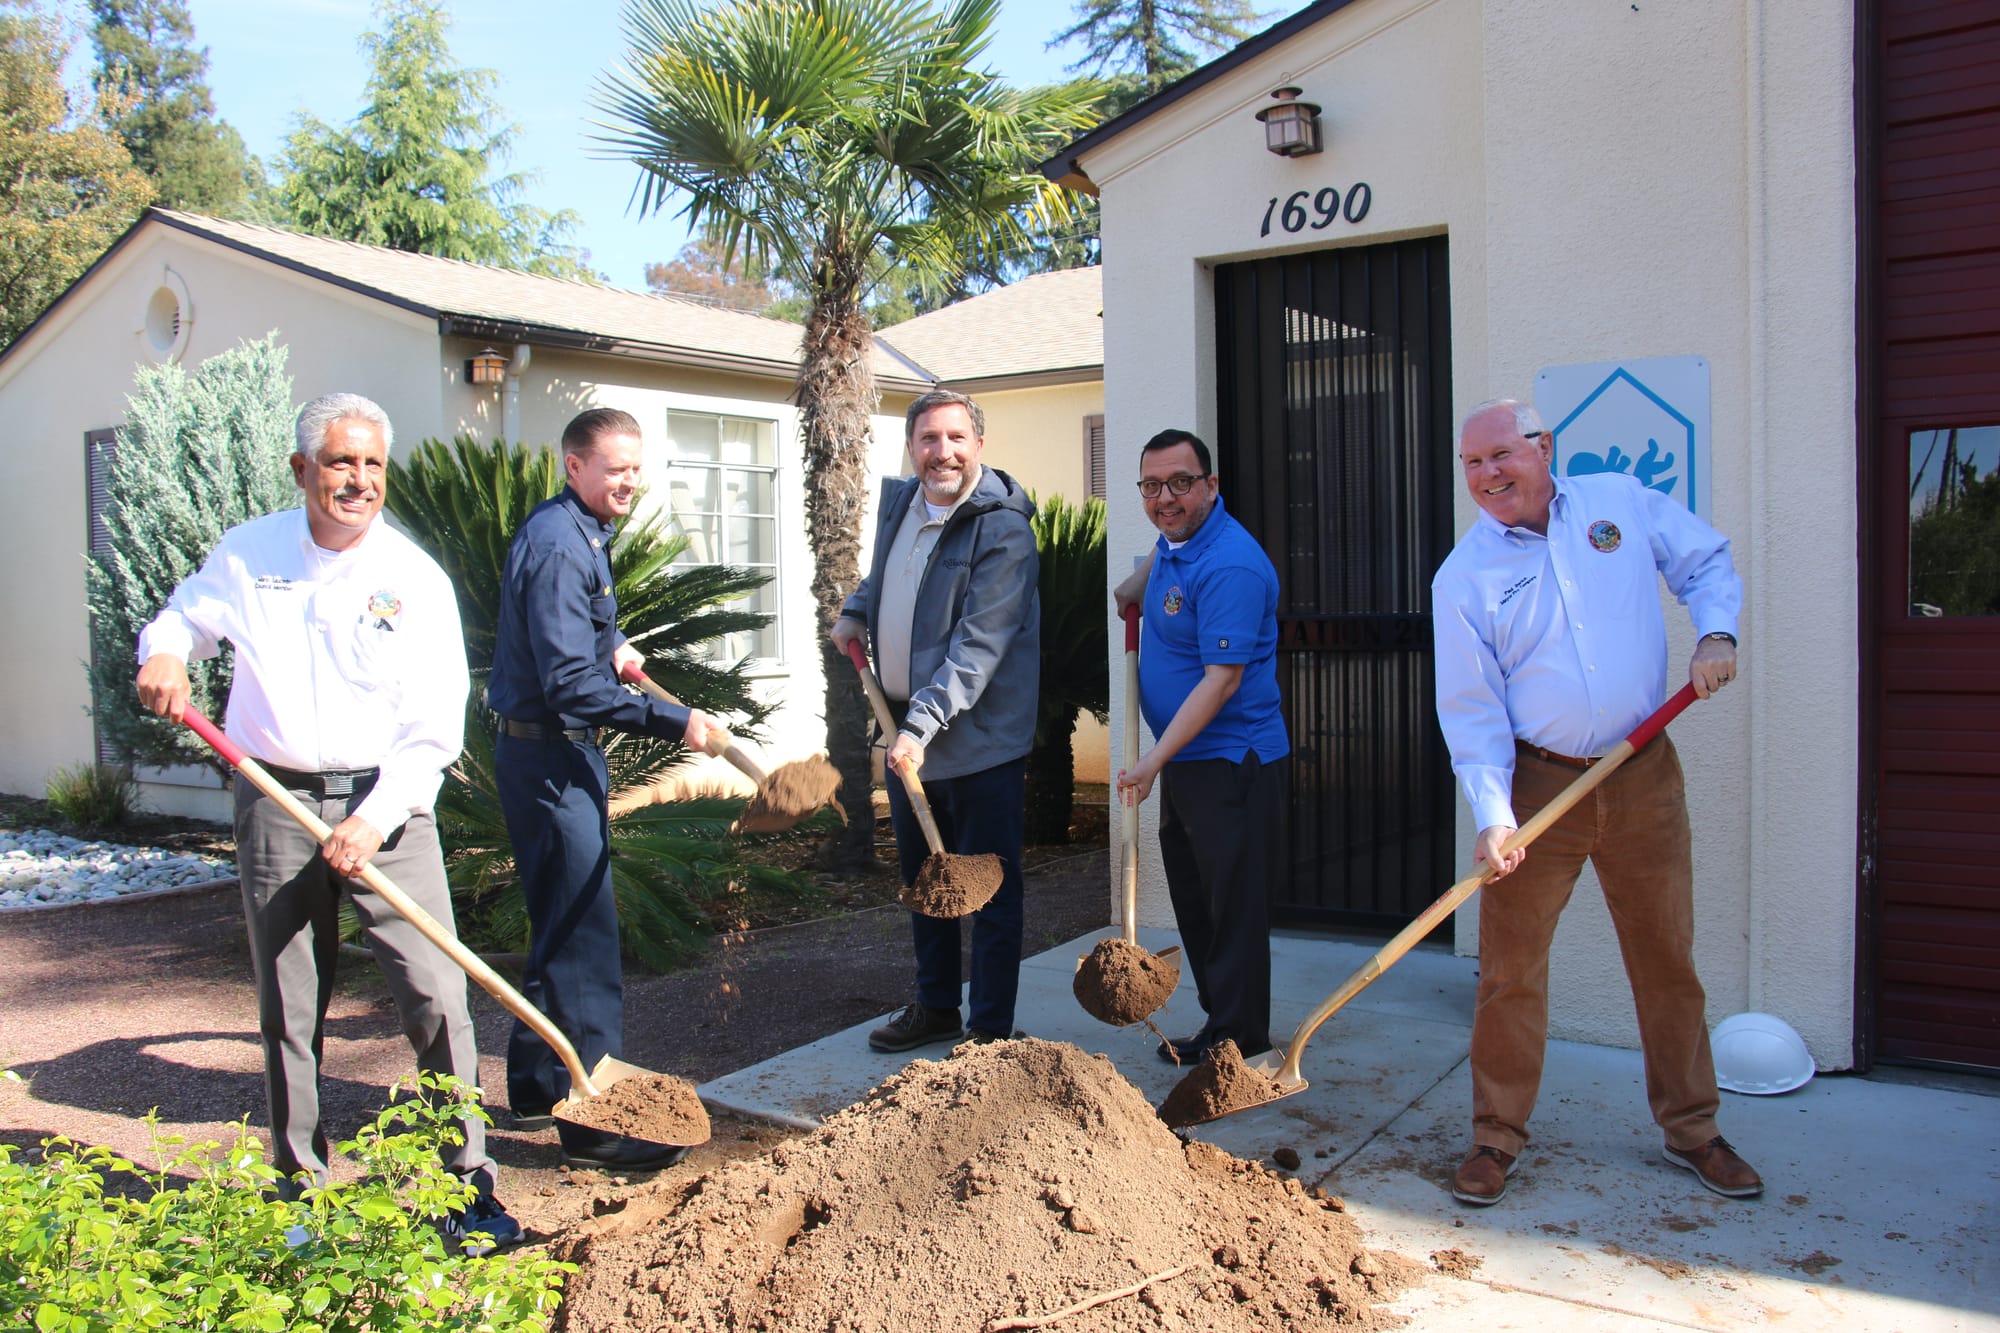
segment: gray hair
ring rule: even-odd
[[[1462,441],[1467,427],[1476,418],[1488,412],[1503,408],[1511,410],[1518,430],[1525,439],[1546,434],[1546,427],[1534,406],[1509,397],[1497,397],[1482,402],[1473,407],[1461,421],[1458,436]]]
[[[982,409],[970,396],[952,390],[939,388],[924,393],[912,402],[906,412],[906,444],[913,439],[916,424],[925,413],[942,407],[955,405],[964,408],[971,418],[977,436],[983,439],[985,422]]]
[[[327,431],[339,421],[353,419],[363,420],[380,430],[386,454],[393,444],[392,427],[386,412],[372,400],[354,393],[336,392],[313,399],[300,409],[295,425],[295,453],[311,459],[324,445]]]

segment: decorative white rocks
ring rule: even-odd
[[[40,829],[0,830],[0,910],[103,900],[155,892],[228,878],[234,874],[233,863],[217,857],[173,853],[161,849],[82,840]]]

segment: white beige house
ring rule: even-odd
[[[12,702],[0,724],[0,790],[39,794],[50,771],[91,757],[95,747],[84,664],[90,653],[83,596],[95,449],[123,421],[136,367],[155,362],[194,365],[242,341],[278,332],[299,401],[333,389],[363,392],[386,407],[401,443],[461,433],[552,444],[577,410],[606,405],[633,411],[646,433],[651,501],[672,504],[700,557],[760,568],[774,575],[755,602],[777,618],[761,633],[717,646],[730,660],[749,659],[763,697],[779,706],[767,730],[771,751],[784,758],[824,746],[823,698],[802,503],[805,482],[792,395],[800,326],[672,297],[639,294],[161,210],[151,210],[0,357],[0,418],[8,421],[11,460],[32,502],[0,529],[0,562],[17,573],[1,594],[15,630],[0,648]],[[962,314],[931,335],[914,320],[908,349],[878,339],[872,364],[882,397],[870,457],[871,475],[884,479],[904,472],[901,412],[914,395],[940,382],[970,383],[989,407],[988,458],[1040,492],[1076,496],[1089,484],[1085,419],[1102,413],[1097,272],[1090,269],[1044,283],[1062,298],[1003,320],[1026,340],[1029,354],[994,359]],[[203,773],[152,774],[144,796],[156,809],[218,815],[220,793]],[[491,348],[508,361],[500,384],[470,383],[469,361]]]
[[[2000,468],[2000,16],[1992,5],[1891,5],[1879,0],[1744,0],[1579,4],[1571,0],[1321,0],[1066,148],[1044,172],[1102,200],[1111,567],[1123,569],[1154,535],[1127,489],[1142,440],[1168,424],[1192,428],[1216,446],[1223,495],[1272,556],[1283,582],[1281,670],[1295,752],[1290,867],[1273,891],[1281,924],[1394,926],[1409,920],[1467,868],[1473,834],[1434,724],[1428,578],[1476,513],[1455,472],[1455,425],[1472,404],[1503,393],[1536,401],[1556,433],[1558,471],[1625,470],[1693,505],[1730,536],[1746,588],[1742,685],[1675,722],[1696,830],[1698,956],[1713,1019],[1754,1008],[1788,1019],[1829,1071],[1890,1060],[2000,1069],[2000,608],[1952,600],[1909,555],[1914,528]],[[1606,911],[1588,876],[1555,945],[1554,1032],[1567,1038],[1636,1045],[1635,1018]],[[1171,922],[1157,866],[1146,873],[1141,921]],[[1478,900],[1455,919],[1457,951],[1476,952]],[[1684,613],[1667,607],[1677,665],[1693,646]]]

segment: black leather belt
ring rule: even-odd
[[[573,742],[595,745],[599,742],[600,727],[577,728],[563,728],[541,723],[502,718],[499,723],[502,734],[524,740],[548,740],[561,739]]]
[[[379,777],[379,768],[374,768],[312,772],[295,770],[260,761],[261,766],[289,790],[308,793],[320,800],[351,796],[370,789]]]
[[[1600,761],[1602,757],[1575,757],[1555,752],[1517,738],[1517,748],[1543,761],[1581,770],[1587,770]]]

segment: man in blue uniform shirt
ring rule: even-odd
[[[1172,904],[1206,1021],[1196,1035],[1160,1045],[1163,1059],[1198,1060],[1223,1039],[1233,1039],[1247,1057],[1270,1049],[1269,880],[1283,856],[1288,744],[1275,668],[1278,586],[1275,569],[1255,539],[1226,512],[1205,442],[1183,430],[1158,433],[1142,448],[1140,490],[1148,517],[1161,532],[1149,565],[1117,589],[1121,610],[1143,585],[1139,700],[1155,744],[1116,779],[1123,800],[1145,800],[1158,778],[1163,795],[1158,836]]]
[[[1699,637],[1687,674],[1703,699],[1734,679],[1741,590],[1725,537],[1678,502],[1621,474],[1553,478],[1551,438],[1531,406],[1501,398],[1475,407],[1460,430],[1460,457],[1469,491],[1482,512],[1433,579],[1438,714],[1453,763],[1479,829],[1475,851],[1499,872],[1481,891],[1479,979],[1472,1036],[1473,1147],[1453,1178],[1454,1197],[1477,1207],[1498,1202],[1525,1142],[1544,1066],[1550,942],[1586,857],[1594,863],[1618,936],[1637,1011],[1650,1108],[1665,1137],[1664,1157],[1724,1197],[1754,1197],[1763,1183],[1716,1130],[1719,1098],[1706,1025],[1704,992],[1694,968],[1691,843],[1681,767],[1669,736],[1655,738],[1529,848],[1502,855],[1505,839],[1660,706],[1667,695],[1666,638],[1658,591],[1661,578],[1688,610]]]
[[[496,780],[531,924],[531,945],[521,991],[571,1040],[586,1068],[622,1052],[622,977],[617,914],[610,873],[607,767],[598,739],[601,728],[684,740],[700,750],[712,721],[705,714],[632,694],[616,677],[626,663],[643,660],[618,629],[610,551],[617,519],[629,514],[639,489],[643,459],[639,424],[628,412],[595,408],[574,418],[562,435],[565,490],[536,508],[515,535],[505,567],[488,701],[500,719],[495,756]],[[517,1021],[508,1051],[509,1101],[519,1124],[535,1128],[569,1091],[568,1072],[543,1040]],[[634,1172],[672,1164],[685,1151],[556,1122],[566,1161]]]

